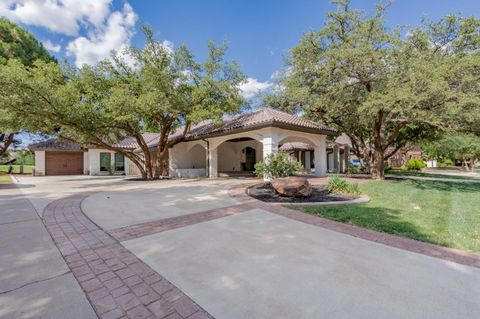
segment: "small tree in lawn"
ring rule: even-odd
[[[471,130],[478,129],[480,109],[480,82],[479,78],[480,60],[480,20],[473,17],[465,18],[451,15],[437,22],[426,22],[420,27],[410,30],[406,37],[398,30],[388,30],[383,20],[387,5],[379,4],[372,15],[350,8],[350,0],[336,0],[338,10],[328,13],[325,25],[321,30],[307,33],[292,51],[288,61],[288,68],[279,79],[278,92],[266,100],[272,106],[294,111],[302,110],[307,117],[336,127],[350,137],[353,151],[365,166],[370,169],[373,178],[384,179],[384,162],[404,146],[447,130],[456,129]]]
[[[271,154],[262,162],[257,163],[255,166],[255,173],[258,177],[262,177],[268,179],[273,179],[283,177],[293,176],[298,172],[303,170],[303,167],[300,162],[292,160],[289,155],[285,152],[280,151],[275,153]]]

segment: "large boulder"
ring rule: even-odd
[[[307,197],[311,195],[312,189],[310,184],[306,178],[298,177],[287,177],[283,178],[278,178],[271,181],[272,186],[280,195],[290,197]]]

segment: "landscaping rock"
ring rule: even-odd
[[[306,178],[296,177],[288,177],[284,178],[278,178],[271,181],[272,186],[280,195],[290,197],[307,197],[311,195],[312,191],[311,185]]]

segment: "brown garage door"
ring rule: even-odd
[[[83,174],[83,152],[45,152],[45,165],[46,175],[70,175]]]

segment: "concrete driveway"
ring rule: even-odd
[[[188,223],[181,227],[152,234],[121,242],[125,247],[176,286],[216,318],[450,318],[469,318],[480,317],[480,269],[450,262],[364,240],[299,222],[256,208],[250,208],[243,212],[213,220]],[[238,181],[205,181],[173,182],[116,189],[93,195],[83,201],[82,209],[93,221],[108,230],[143,223],[141,227],[148,227],[150,222],[169,219],[209,210],[235,205],[235,201],[228,197],[227,188]]]
[[[16,185],[0,185],[0,318],[4,319],[39,318],[97,318],[85,295],[67,266],[32,204]],[[37,190],[37,194],[31,198],[35,199],[43,191]],[[35,189],[34,185],[29,184],[28,189]]]

